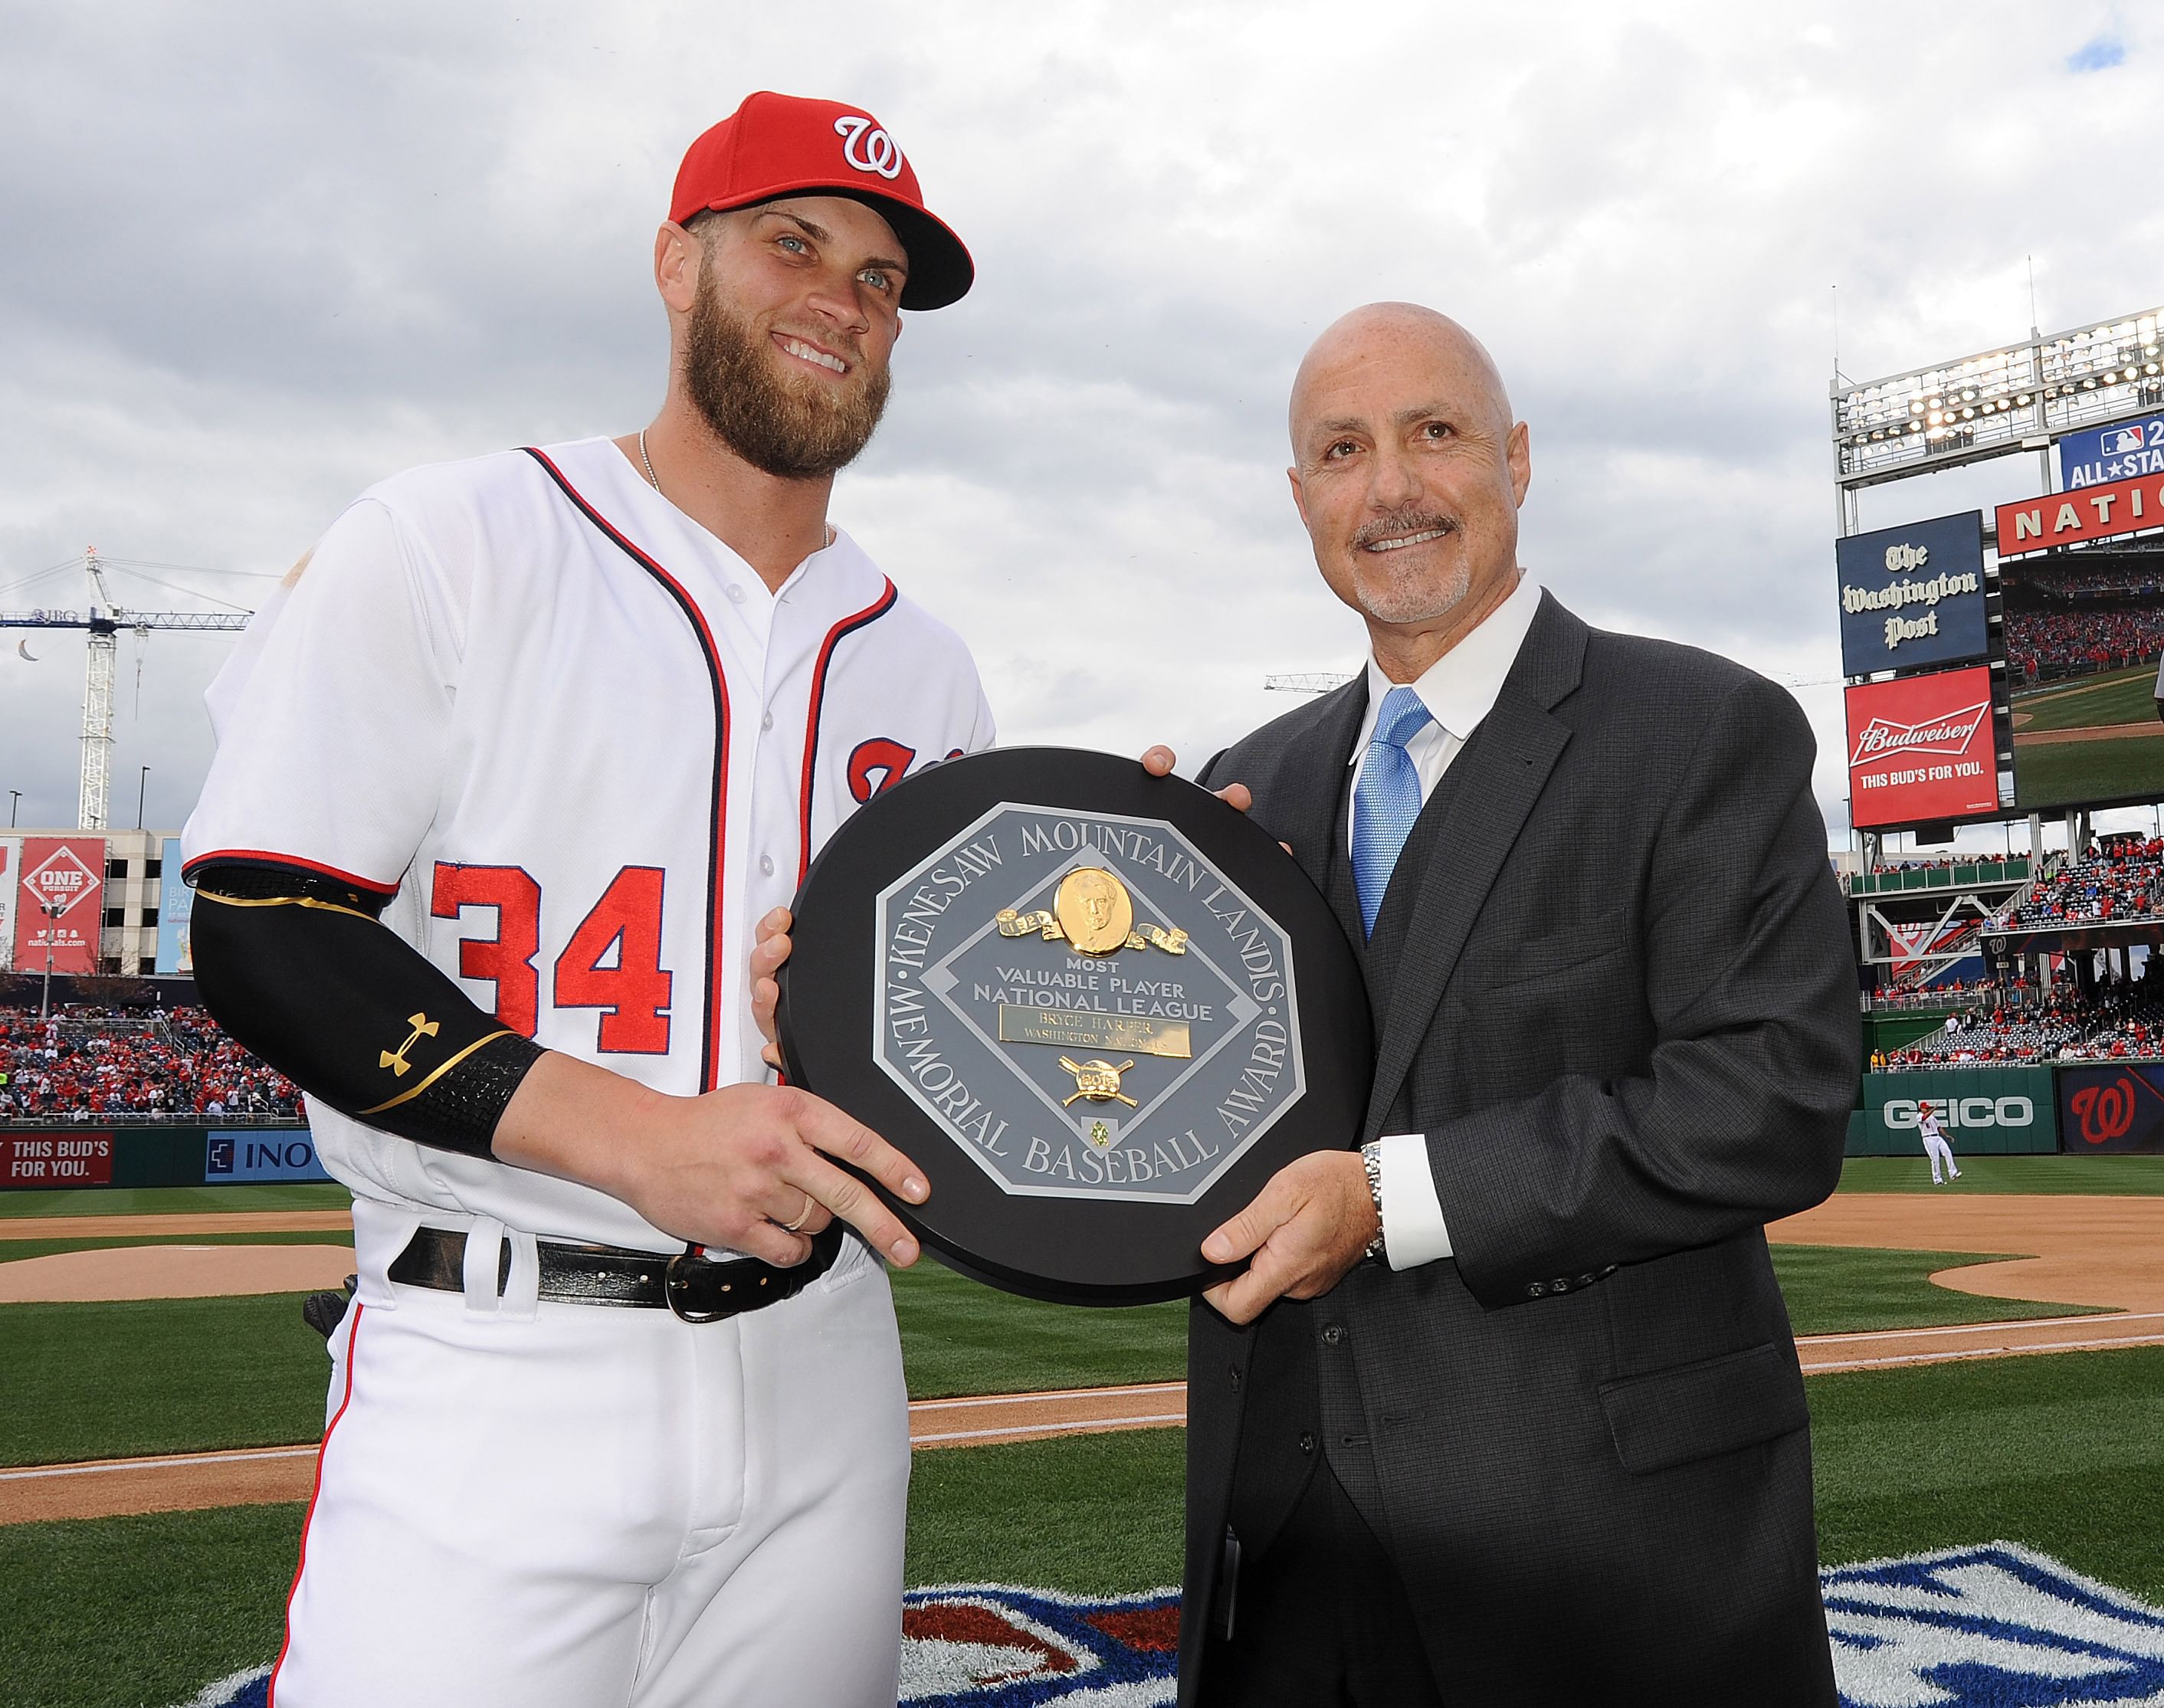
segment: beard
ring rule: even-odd
[[[838,394],[821,381],[797,382],[776,371],[768,339],[722,301],[711,265],[702,265],[698,294],[688,318],[681,371],[689,398],[712,431],[735,455],[769,476],[789,480],[830,476],[859,455],[881,419],[890,384],[890,370],[856,358],[856,384]]]
[[[1383,623],[1399,625],[1430,621],[1447,612],[1468,595],[1471,564],[1461,553],[1454,570],[1440,580],[1410,560],[1416,548],[1376,554],[1364,548],[1376,539],[1439,528],[1452,534],[1459,532],[1456,519],[1443,514],[1406,510],[1372,521],[1356,530],[1352,541],[1352,587],[1359,607],[1368,615]]]

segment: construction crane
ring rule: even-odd
[[[104,830],[108,825],[110,759],[113,739],[113,702],[118,633],[126,628],[144,639],[154,630],[204,633],[237,632],[244,628],[252,613],[145,612],[124,609],[111,596],[95,547],[86,549],[82,565],[91,585],[91,601],[87,615],[70,609],[35,609],[25,612],[0,612],[0,629],[70,629],[87,631],[78,826],[86,830]]]
[[[1263,684],[1266,691],[1312,694],[1327,693],[1354,680],[1353,674],[1333,672],[1309,672],[1266,675]]]

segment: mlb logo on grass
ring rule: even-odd
[[[1841,1697],[1848,1708],[2077,1708],[2164,1702],[2164,1613],[2013,1543],[1997,1542],[1828,1570],[1821,1578]]]
[[[1820,1574],[1843,1708],[2133,1708],[2164,1704],[2164,1613],[2037,1553],[2004,1542],[1829,1569]],[[1127,1597],[1095,1598],[985,1584],[912,1590],[904,1600],[900,1708],[1169,1708],[1175,1700],[1179,1596],[1171,1590]],[[269,1667],[220,1679],[182,1708],[264,1708]]]
[[[207,1135],[204,1173],[207,1185],[234,1182],[327,1182],[332,1178],[320,1164],[310,1134],[304,1131],[256,1131],[213,1132]]]

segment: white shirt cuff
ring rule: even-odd
[[[1382,1214],[1387,1261],[1393,1270],[1404,1270],[1452,1255],[1452,1246],[1436,1190],[1423,1134],[1399,1134],[1382,1137],[1379,1142]]]

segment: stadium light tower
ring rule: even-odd
[[[143,639],[154,629],[200,633],[236,632],[244,628],[252,613],[224,614],[132,612],[123,608],[110,596],[95,546],[86,549],[82,565],[92,586],[87,615],[71,610],[0,611],[0,628],[77,629],[87,633],[78,817],[79,828],[103,831],[108,826],[115,673],[118,631],[126,628]]]

